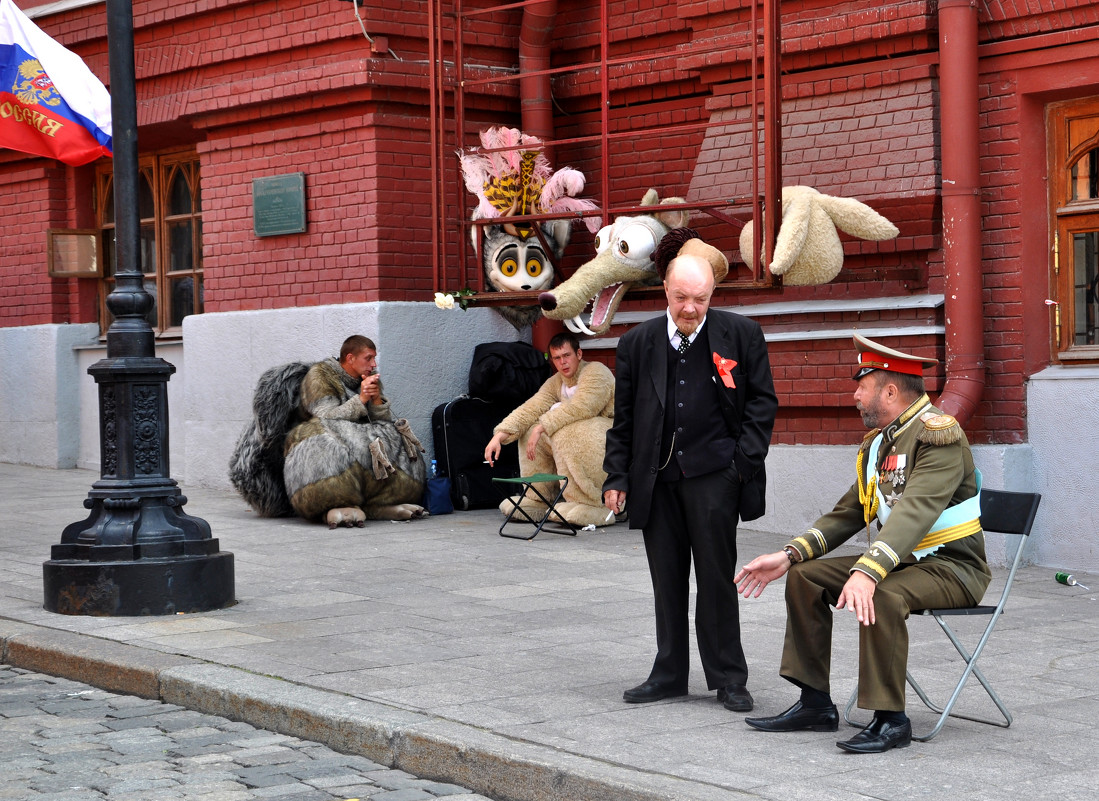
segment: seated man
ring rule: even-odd
[[[856,464],[857,480],[832,510],[780,551],[757,557],[734,577],[743,596],[759,595],[767,584],[789,572],[785,590],[788,615],[780,675],[801,689],[800,700],[778,716],[745,719],[748,725],[764,731],[837,731],[839,714],[830,696],[829,679],[833,616],[829,606],[852,609],[860,623],[858,707],[875,711],[871,723],[851,739],[836,743],[844,751],[875,754],[911,744],[911,725],[904,711],[908,644],[906,622],[910,609],[972,606],[979,602],[990,580],[979,516],[980,481],[965,434],[956,420],[933,407],[925,392],[921,369],[937,361],[908,356],[855,334],[861,357],[854,400],[866,426],[873,429],[860,446]],[[863,530],[870,544],[861,555],[818,559]],[[870,524],[876,515],[880,531],[870,543]]]
[[[292,511],[309,520],[326,520],[329,525],[363,525],[365,519],[409,519],[427,514],[420,504],[427,476],[422,448],[405,419],[394,420],[376,369],[376,347],[370,339],[356,335],[344,341],[339,358],[329,358],[312,365],[297,363],[270,369],[259,379],[253,404],[255,416],[238,441],[230,467],[230,476],[238,490],[259,513],[272,517]]]
[[[612,423],[614,403],[614,379],[609,369],[599,362],[584,362],[576,335],[565,332],[555,335],[549,342],[549,356],[558,373],[546,380],[538,392],[496,426],[483,455],[491,466],[499,456],[502,446],[519,439],[520,474],[555,473],[569,477],[562,501],[556,508],[564,519],[576,526],[605,526],[616,521],[602,504],[602,485],[606,478],[602,465],[605,449],[605,436]],[[544,513],[546,506],[530,492],[518,502],[534,516],[536,512]],[[556,495],[558,488],[539,484],[538,489],[549,499]],[[514,507],[506,499],[499,508],[506,513]]]

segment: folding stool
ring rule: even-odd
[[[562,497],[569,480],[567,476],[552,474],[535,474],[513,478],[492,478],[493,482],[496,483],[512,506],[499,530],[500,536],[531,541],[542,531],[575,537],[578,527],[564,519],[555,507]],[[515,495],[511,490],[518,490],[517,496],[520,500],[525,496],[528,489],[547,506],[545,514],[538,518],[534,517],[514,500]],[[534,532],[528,536],[505,533],[505,528],[512,522],[535,525]],[[545,497],[534,484],[560,482],[558,491],[552,499]],[[551,517],[556,517],[557,521],[551,521]]]

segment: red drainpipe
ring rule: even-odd
[[[975,0],[940,0],[938,5],[940,50],[939,88],[941,119],[942,141],[941,150],[942,176],[943,249],[946,272],[945,301],[946,344],[946,382],[937,405],[965,425],[973,415],[981,398],[985,383],[983,335],[983,297],[979,165],[978,107],[977,8]]]
[[[553,139],[554,131],[551,78],[547,72],[550,68],[551,41],[557,8],[557,0],[545,0],[525,7],[522,20],[519,41],[520,92],[521,104],[521,122],[523,132],[547,140]]]
[[[552,141],[554,134],[551,77],[547,72],[550,68],[551,42],[557,8],[557,0],[546,0],[525,6],[519,38],[519,51],[521,115],[521,126],[524,133],[538,137],[545,141]],[[564,330],[563,322],[541,317],[532,324],[532,344],[540,350],[547,351],[549,340],[557,333]],[[553,160],[552,146],[547,146],[545,152],[552,164]]]

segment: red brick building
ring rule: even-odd
[[[636,204],[647,188],[728,210],[724,223],[697,214],[694,225],[738,262],[737,233],[751,194],[752,8],[739,0],[629,0],[598,5],[552,0],[506,9],[423,2],[359,8],[343,0],[219,0],[165,4],[134,0],[144,267],[158,302],[153,323],[163,355],[179,368],[171,386],[174,473],[190,483],[225,485],[225,461],[249,408],[251,386],[262,369],[282,361],[327,356],[353,329],[378,339],[384,364],[402,368],[387,387],[410,404],[410,418],[426,440],[430,408],[462,391],[473,343],[517,336],[487,307],[463,313],[435,310],[431,293],[478,284],[463,222],[474,203],[457,182],[455,152],[487,125],[512,125],[555,141],[553,164],[583,170],[591,197],[609,212]],[[1067,463],[1087,482],[1093,476],[1099,399],[1099,6],[1084,0],[1037,0],[1029,4],[853,1],[839,4],[781,3],[782,182],[861,200],[893,220],[901,234],[887,243],[845,239],[845,269],[826,286],[789,288],[756,279],[742,262],[714,303],[758,317],[767,334],[781,408],[772,458],[771,511],[761,524],[785,531],[801,527],[832,502],[846,484],[862,426],[851,406],[852,328],[941,360],[928,388],[966,423],[988,486],[1044,492],[1036,560],[1099,569],[1095,513],[1063,475]],[[80,168],[0,150],[4,235],[0,242],[0,459],[60,466],[98,466],[95,386],[84,370],[99,357],[111,277],[50,277],[49,229],[97,231],[110,261],[111,195],[109,160]],[[105,3],[85,0],[18,1],[37,24],[107,78]],[[304,176],[304,232],[256,234],[256,178]],[[658,292],[632,292],[610,337],[588,342],[586,351],[613,364],[614,335],[661,304]],[[591,236],[577,226],[562,267],[574,269],[591,249]]]

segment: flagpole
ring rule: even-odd
[[[155,335],[146,318],[156,302],[145,289],[141,261],[138,196],[139,174],[132,0],[106,0],[112,112],[116,255],[115,286],[106,303],[114,319],[107,332],[107,357],[88,368],[99,388],[101,479],[94,484],[83,505],[92,512],[86,520],[68,525],[43,566],[45,609],[58,613],[108,616],[157,615],[205,611],[235,604],[233,554],[221,552],[207,521],[181,511],[187,501],[170,475],[167,382],[176,367],[155,355]]]

